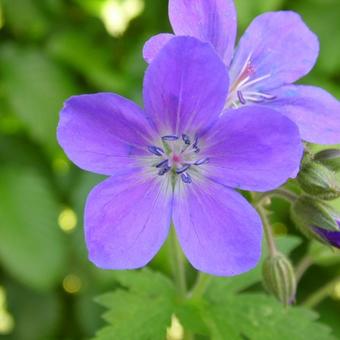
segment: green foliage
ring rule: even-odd
[[[166,334],[166,330],[170,325],[172,314],[174,310],[175,298],[175,290],[171,282],[160,274],[146,270],[142,271],[126,272],[117,273],[117,281],[128,290],[118,289],[112,293],[106,294],[98,298],[98,302],[110,310],[104,314],[104,319],[111,325],[98,332],[96,339],[101,340],[119,339],[124,340],[139,340],[156,339],[163,340]]]
[[[0,256],[1,262],[11,274],[23,283],[33,288],[45,290],[54,287],[60,280],[65,270],[66,261],[65,240],[58,227],[56,222],[59,210],[58,205],[45,180],[35,173],[12,168],[2,169],[0,171],[0,190],[1,194],[0,215]]]

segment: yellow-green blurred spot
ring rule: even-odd
[[[122,35],[126,30],[131,20],[135,18],[141,14],[144,9],[144,0],[126,0],[122,1],[118,0],[107,0],[103,3],[100,16],[105,26],[108,33],[115,37]]]
[[[335,284],[334,289],[332,293],[332,297],[337,300],[340,300],[340,280]]]
[[[6,311],[4,309],[0,309],[0,334],[8,334],[13,330],[14,326],[14,320],[12,316]]]
[[[70,294],[74,294],[80,291],[82,284],[81,279],[77,276],[73,274],[69,274],[71,275],[66,276],[63,281],[63,287],[66,292]]]
[[[175,315],[172,316],[172,321],[171,325],[167,330],[167,340],[182,340],[184,337],[184,331],[182,326],[179,321]]]
[[[59,226],[63,231],[67,233],[71,232],[76,228],[77,224],[77,216],[75,212],[72,209],[66,208],[60,214],[58,218],[58,222]]]
[[[13,330],[14,326],[14,321],[12,316],[7,312],[6,307],[7,309],[6,302],[6,294],[4,288],[0,286],[0,334],[7,334],[11,332]]]
[[[53,159],[53,169],[54,169],[56,173],[62,174],[66,174],[70,169],[70,167],[69,162],[64,158],[60,157]]]

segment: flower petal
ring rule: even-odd
[[[226,67],[210,45],[191,37],[175,37],[165,46],[150,65],[144,79],[144,95],[145,111],[150,117],[159,133],[166,135],[194,132],[207,128],[215,122],[223,108],[228,93],[228,76]]]
[[[336,144],[340,143],[340,102],[323,89],[311,86],[293,85],[282,87],[271,92],[277,99],[268,103],[267,105],[274,108],[294,121],[299,127],[302,139],[311,143],[324,144]]]
[[[203,41],[210,42],[215,48],[217,52],[228,66],[230,62],[233,54],[237,28],[237,18],[235,6],[233,0],[169,0],[169,16],[174,32],[178,35],[186,35],[195,37]]]
[[[316,227],[314,229],[316,233],[317,233],[327,242],[331,245],[337,248],[340,248],[340,232],[336,231],[331,231]]]
[[[266,13],[259,16],[252,22],[241,39],[235,55],[231,69],[231,78],[234,82],[240,74],[245,65],[249,59],[248,71],[251,70],[250,75],[252,81],[261,77],[269,77],[256,84],[257,90],[264,90],[273,89],[284,84],[289,84],[294,82],[308,73],[313,68],[319,53],[319,44],[318,39],[314,33],[310,31],[298,14],[288,11]]]
[[[205,182],[188,184],[179,182],[175,191],[173,220],[180,243],[190,263],[198,270],[218,276],[231,276],[240,274],[249,270],[256,266],[261,254],[262,228],[261,221],[255,210],[239,193],[205,179]]]
[[[150,38],[145,44],[143,50],[143,56],[145,60],[147,63],[151,63],[152,61],[163,47],[175,36],[173,34],[161,33]]]
[[[145,145],[148,145],[150,138],[149,125],[141,109],[131,101],[117,95],[106,93],[97,93],[99,94],[84,95],[72,97],[66,102],[64,107],[60,114],[60,118],[57,135],[59,143],[69,158],[79,167],[86,170],[106,175],[111,175],[127,166],[132,167],[136,167],[136,157],[141,156],[147,153]]]
[[[166,181],[160,182],[159,178],[149,179],[138,173],[113,177],[103,182],[93,189],[88,198],[85,210],[85,234],[90,260],[97,266],[104,269],[132,269],[144,266],[154,257],[166,239],[170,227],[172,204],[172,192],[170,183]]]
[[[295,177],[298,172],[303,152],[303,148],[297,126],[290,120],[276,111],[263,107],[252,106],[230,111],[221,117],[219,124],[214,127],[215,131],[206,142],[206,146],[204,150],[205,156],[209,158],[209,163],[204,166],[206,176],[229,187],[255,191],[266,191],[274,189],[286,182],[291,177]]]

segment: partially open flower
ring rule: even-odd
[[[324,202],[308,196],[301,196],[294,204],[292,208],[292,217],[300,231],[306,236],[310,238],[315,239],[321,242],[329,244],[340,249],[340,219],[338,215],[331,206],[328,205]]]

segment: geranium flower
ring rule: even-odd
[[[210,45],[189,37],[176,37],[164,47],[148,68],[144,81],[144,111],[129,100],[115,94],[103,93],[71,97],[66,103],[61,113],[58,129],[58,140],[68,156],[76,165],[86,170],[111,177],[95,187],[88,197],[85,210],[85,235],[90,259],[99,267],[106,269],[130,269],[145,266],[158,251],[167,237],[171,223],[173,222],[181,245],[187,257],[194,267],[202,271],[218,275],[237,275],[255,266],[260,256],[262,233],[261,221],[255,210],[242,196],[231,188],[260,191],[270,190],[282,185],[298,168],[303,153],[297,126],[284,116],[267,108],[246,107],[219,118],[227,96],[229,84],[225,66]]]
[[[230,80],[231,84],[228,97],[225,104],[225,108],[236,108],[244,106],[257,105],[266,106],[277,110],[291,119],[298,125],[303,140],[314,143],[323,144],[334,144],[340,142],[340,104],[335,98],[324,90],[315,86],[291,85],[296,81],[307,74],[313,68],[319,53],[319,40],[304,23],[299,15],[290,11],[283,11],[266,13],[259,16],[252,22],[244,34],[234,52],[237,25],[235,8],[232,0],[169,0],[169,17],[175,34],[192,36],[212,44],[219,55],[229,69]],[[149,39],[144,48],[144,57],[146,61],[150,62],[166,42],[173,38],[173,34],[161,34]]]

